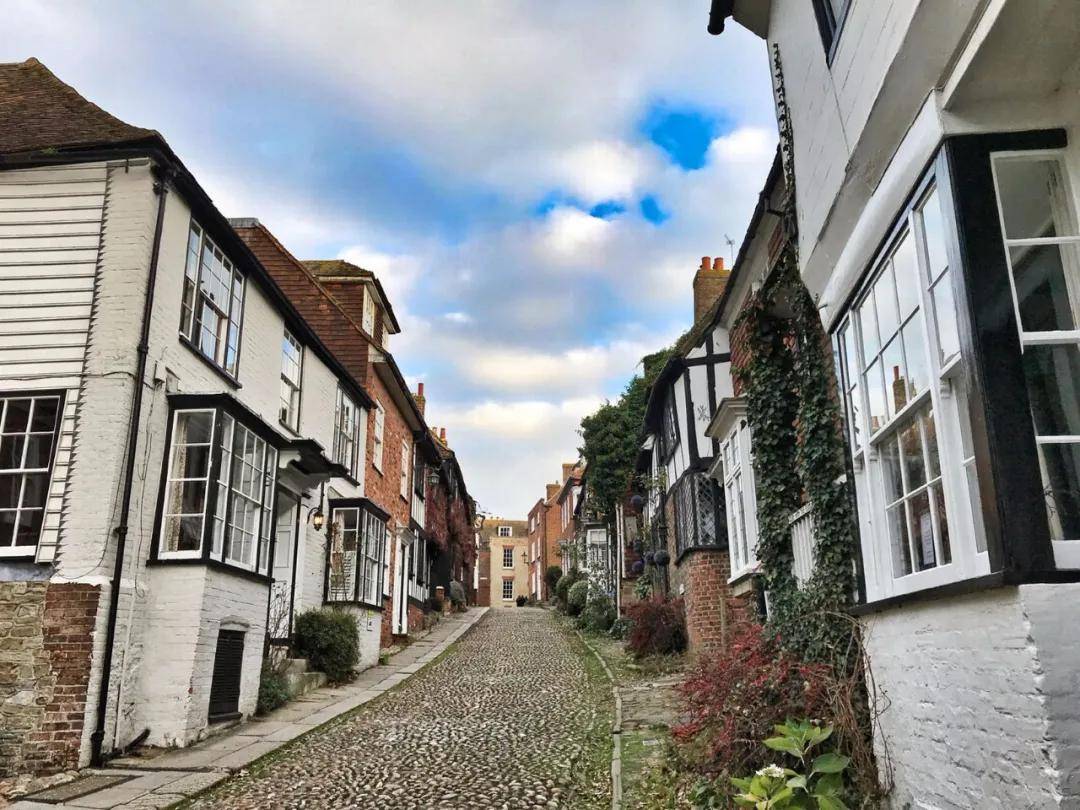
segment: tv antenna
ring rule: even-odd
[[[729,236],[725,232],[724,236],[724,240],[729,248],[729,252],[731,260],[731,266],[734,267],[734,240]]]

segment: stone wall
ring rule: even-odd
[[[78,767],[92,659],[94,628],[101,599],[100,588],[89,584],[32,582],[0,582],[0,779],[23,773],[46,773]]]

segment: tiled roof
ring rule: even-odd
[[[390,329],[391,334],[399,333],[401,329],[394,313],[392,305],[378,277],[372,272],[342,259],[330,260],[306,260],[302,262],[306,268],[324,283],[333,287],[335,282],[344,283],[350,283],[342,279],[359,279],[372,282],[376,289],[378,297],[381,301]]]
[[[361,328],[323,287],[301,262],[294,257],[264,226],[257,224],[245,226],[234,220],[235,230],[301,314],[355,379],[362,385],[367,386],[369,371],[369,339]]]
[[[53,149],[89,148],[99,146],[113,146],[162,137],[154,130],[130,125],[111,115],[85,98],[57,77],[37,59],[31,58],[24,62],[0,64],[0,154],[21,154]]]

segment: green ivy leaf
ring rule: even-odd
[[[850,758],[830,751],[815,758],[812,765],[812,773],[833,774],[839,773],[845,769],[850,762]]]

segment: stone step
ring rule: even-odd
[[[285,676],[289,691],[293,698],[299,697],[317,689],[326,684],[327,678],[325,674],[320,672],[303,672],[301,673],[287,673]]]
[[[308,663],[307,659],[301,658],[290,658],[285,661],[282,666],[282,674],[287,676],[291,674],[302,674],[308,671]]]

